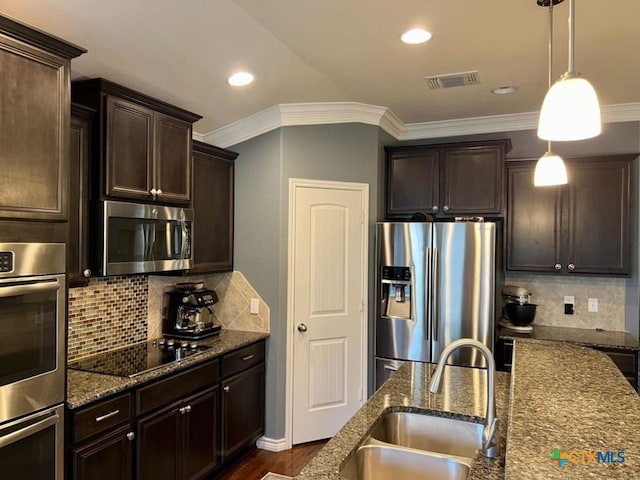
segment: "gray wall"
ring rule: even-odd
[[[284,127],[230,148],[240,154],[236,162],[235,246],[234,257],[235,269],[241,271],[271,309],[271,335],[268,342],[266,407],[267,411],[265,436],[279,440],[285,433],[285,393],[287,284],[288,214],[288,178],[297,178],[365,183],[369,184],[370,206],[370,228],[369,235],[370,249],[373,248],[374,223],[378,216],[380,168],[379,127],[359,124],[335,125]]]

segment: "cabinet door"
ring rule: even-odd
[[[225,463],[231,460],[237,454],[252,446],[264,430],[264,401],[265,375],[264,364],[260,364],[223,381],[222,404],[222,462]]]
[[[91,111],[82,107],[73,105],[72,110],[70,138],[70,175],[71,181],[69,193],[70,199],[68,230],[67,270],[69,275],[69,287],[86,286],[90,275],[89,264],[88,238],[89,204],[89,169],[91,137]]]
[[[129,426],[127,425],[80,448],[74,448],[72,452],[72,476],[74,480],[105,480],[122,479],[127,480],[132,478],[132,458],[133,438]]]
[[[65,221],[68,216],[69,158],[68,154],[69,112],[69,61],[0,34],[0,71],[2,75],[0,86],[0,218],[36,220]]]
[[[437,150],[395,150],[389,149],[387,153],[387,215],[397,214],[406,215],[418,212],[427,213],[437,213],[439,207],[438,202],[438,170],[439,154]]]
[[[142,419],[138,421],[137,479],[142,480],[173,480],[178,478],[179,461],[182,450],[183,441],[180,431],[180,414],[178,408],[174,406]]]
[[[106,195],[116,198],[148,200],[152,198],[150,191],[153,187],[152,155],[153,111],[137,104],[111,96],[106,96],[106,163],[105,167],[106,185]]]
[[[442,182],[441,187],[442,198],[441,203],[441,212],[445,215],[476,215],[501,214],[503,205],[504,147],[471,147],[458,149],[445,150],[440,164]]]
[[[629,210],[630,198],[630,161],[633,157],[626,156],[592,159],[576,159],[570,162],[568,191],[569,201],[569,229],[567,263],[569,273],[624,274],[630,273],[630,214]]]
[[[233,219],[234,197],[234,166],[232,162],[199,152],[194,151],[194,195],[193,199],[194,219],[193,243],[194,253],[194,265],[192,272],[232,271],[233,267]]]
[[[157,198],[158,202],[165,202],[185,204],[189,204],[191,200],[192,145],[191,140],[192,132],[190,123],[156,112],[154,116],[154,163],[155,179],[153,183],[154,189],[159,190]]]
[[[562,187],[535,187],[533,183],[534,162],[515,166],[508,166],[507,262],[506,269],[511,270],[536,271],[557,271],[562,268],[561,261],[561,201]]]
[[[182,461],[182,473],[181,478],[189,480],[201,478],[206,474],[213,471],[219,464],[218,454],[220,426],[218,417],[219,407],[219,386],[208,390],[202,394],[191,399],[186,400],[183,408],[183,423],[184,449]],[[184,410],[187,406],[189,410]]]

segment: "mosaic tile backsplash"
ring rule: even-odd
[[[146,276],[129,276],[92,278],[87,287],[69,289],[68,316],[68,359],[70,360],[110,350],[146,340],[147,334],[148,281]]]
[[[534,324],[554,326],[592,329],[597,328],[613,331],[625,331],[625,278],[574,277],[517,273],[508,273],[505,278],[505,284],[522,286],[528,289],[532,294],[531,302],[538,305],[535,316]],[[563,300],[565,295],[575,296],[574,315],[564,315]],[[587,303],[588,298],[598,298],[598,312],[588,312]]]
[[[240,272],[230,272],[217,274],[172,277],[168,276],[145,276],[141,275],[100,278],[93,278],[87,287],[69,289],[68,361],[123,347],[162,336],[162,318],[163,294],[179,282],[194,281],[204,281],[206,288],[214,289],[220,300],[213,307],[217,319],[224,329],[269,332],[270,313],[269,308]],[[250,298],[258,298],[258,314],[250,314]]]

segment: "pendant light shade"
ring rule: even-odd
[[[538,137],[546,140],[557,141],[573,141],[595,137],[601,133],[601,118],[597,94],[591,84],[585,79],[575,74],[571,75],[566,74],[550,88],[545,97],[540,114],[538,129]]]
[[[567,173],[565,165],[561,157],[553,153],[549,150],[537,162],[534,174],[534,186],[550,186],[566,184],[568,183]]]
[[[575,141],[595,137],[601,133],[601,122],[600,109],[596,92],[589,82],[576,72],[574,66],[575,27],[575,9],[574,0],[569,0],[569,54],[568,71],[556,82],[550,88],[545,97],[541,110],[538,127],[538,137],[550,141]],[[552,8],[554,2],[559,3],[563,0],[547,0],[547,4]],[[538,0],[539,6],[545,3]]]

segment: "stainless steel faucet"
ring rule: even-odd
[[[429,391],[434,394],[439,392],[441,383],[442,375],[448,358],[456,349],[464,347],[470,347],[477,348],[484,355],[487,365],[487,401],[485,419],[483,432],[481,454],[489,458],[496,458],[500,452],[500,440],[498,428],[498,421],[496,417],[495,402],[495,360],[490,350],[482,343],[472,339],[464,338],[452,342],[447,345],[441,354],[435,371],[432,376],[429,386]]]

